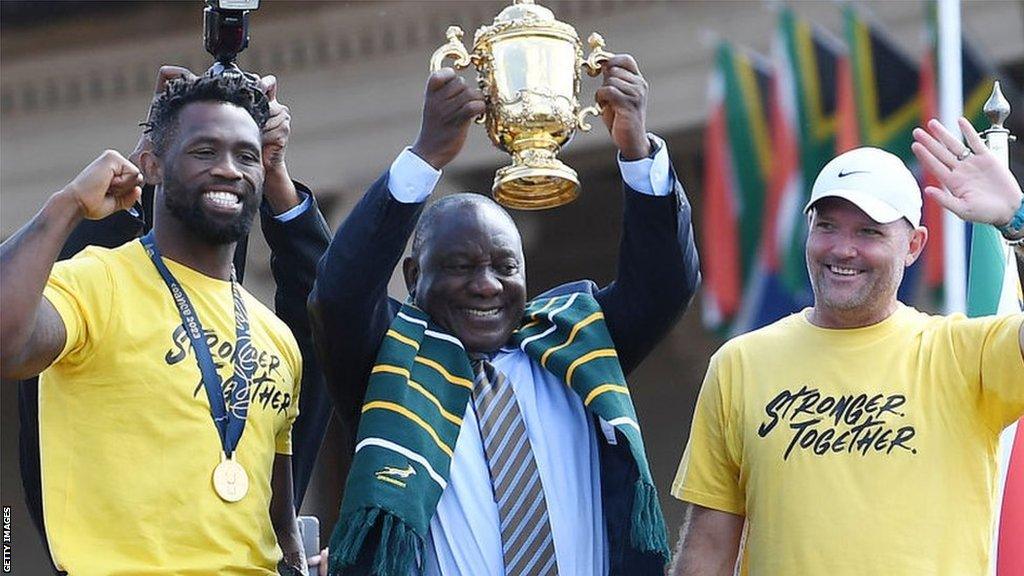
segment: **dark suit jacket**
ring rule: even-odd
[[[425,204],[403,204],[391,197],[387,172],[373,184],[337,232],[321,262],[310,304],[316,346],[339,417],[353,442],[370,372],[380,344],[401,303],[387,296],[388,283]],[[624,185],[625,203],[617,279],[601,289],[589,280],[556,287],[550,294],[586,290],[599,301],[626,375],[635,368],[675,323],[690,301],[699,283],[699,265],[692,231],[690,207],[673,172],[674,192],[662,198],[639,193]],[[653,564],[649,559],[630,559],[623,556],[628,535],[609,530],[609,550],[613,567],[632,566],[635,574],[662,573],[663,566]],[[627,454],[601,454],[602,468],[612,457],[623,473],[636,475],[636,466]]]
[[[300,414],[293,426],[293,453],[292,462],[296,509],[301,505],[329,419],[331,410],[321,372],[314,353],[305,302],[312,287],[317,262],[325,251],[330,237],[327,225],[314,200],[313,206],[289,222],[280,222],[273,217],[266,203],[261,207],[261,227],[271,249],[271,270],[276,283],[275,308],[277,314],[289,327],[297,339],[303,359],[302,387],[299,402]],[[30,514],[46,543],[41,500],[38,405],[38,378],[19,382],[19,406],[20,424],[19,445],[22,481]],[[88,246],[117,247],[148,232],[151,226],[153,189],[148,186],[144,189],[142,203],[135,206],[137,216],[124,210],[98,221],[84,221],[74,230],[62,249],[59,259],[70,258]],[[245,237],[236,247],[235,266],[239,280],[243,278],[247,241]],[[312,193],[303,185],[296,183],[297,188],[313,197]]]

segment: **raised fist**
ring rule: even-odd
[[[102,154],[79,173],[61,192],[73,198],[79,206],[82,214],[85,218],[95,220],[104,218],[117,211],[130,208],[140,197],[143,177],[139,169],[115,150],[106,150]]]

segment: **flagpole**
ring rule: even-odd
[[[1024,567],[1024,555],[1019,546],[1024,530],[1024,426],[1022,419],[1003,430],[1000,437],[999,452],[999,485],[997,495],[1001,504],[995,526],[994,551],[989,573],[999,576],[1019,574]],[[975,225],[971,250],[971,260],[984,263],[985,267],[1002,268],[1002,277],[981,279],[981,273],[972,271],[969,287],[969,311],[975,310],[998,313],[1020,312],[1020,288],[1013,251],[996,230],[986,225]],[[987,146],[1003,166],[1009,166],[1009,143],[1012,137],[1004,125],[1011,109],[996,80],[991,96],[984,106],[984,112],[992,124],[983,134]],[[983,306],[976,305],[974,300],[987,300]]]
[[[1008,146],[1011,137],[1009,131],[1004,125],[1006,120],[1010,113],[1010,107],[1001,90],[1000,84],[997,80],[993,86],[993,90],[983,109],[983,110],[992,125],[982,133],[987,146],[1003,166],[1009,166],[1009,153]]]
[[[958,133],[957,120],[963,112],[962,57],[962,39],[959,0],[937,0],[938,86],[939,118],[943,125]],[[943,218],[945,277],[944,281],[945,313],[965,312],[967,299],[966,292],[967,278],[965,225],[957,216],[949,211],[944,211]]]

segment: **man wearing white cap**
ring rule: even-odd
[[[1000,432],[1024,413],[1024,331],[1021,314],[973,319],[927,315],[897,301],[897,291],[905,269],[919,257],[929,234],[920,224],[922,201],[916,179],[896,156],[874,148],[860,148],[840,155],[825,166],[815,181],[806,211],[810,228],[806,244],[806,259],[814,295],[814,306],[728,342],[712,357],[696,407],[690,436],[671,493],[690,504],[672,575],[732,575],[738,564],[742,573],[793,575],[934,574],[987,575],[997,474],[996,451]],[[917,129],[913,151],[950,191],[929,188],[925,191],[964,219],[998,225],[1010,237],[1017,237],[1024,219],[1024,194],[1007,169],[1001,167],[966,121],[961,126],[971,145],[970,149],[933,121],[930,134]]]

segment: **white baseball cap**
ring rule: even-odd
[[[920,189],[916,179],[899,157],[880,149],[871,147],[862,147],[845,152],[832,160],[821,170],[814,183],[809,201],[803,210],[807,213],[820,198],[837,197],[849,200],[876,222],[884,224],[905,218],[915,227],[921,226],[922,202]]]

